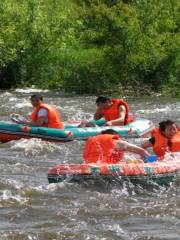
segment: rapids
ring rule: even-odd
[[[65,143],[50,143],[36,139],[26,140],[22,139],[0,145],[0,167],[1,171],[0,180],[0,240],[7,240],[113,240],[180,240],[180,191],[179,184],[173,184],[169,187],[161,186],[155,186],[150,189],[135,186],[128,182],[112,187],[106,184],[100,186],[63,183],[57,184],[48,184],[47,177],[47,173],[49,168],[59,163],[80,163],[82,160],[82,153],[84,142],[76,141]],[[0,120],[9,120],[9,115],[13,112],[25,115],[32,111],[29,99],[32,94],[39,93],[43,95],[46,102],[55,106],[61,111],[63,120],[72,120],[91,119],[95,106],[95,96],[70,96],[54,91],[34,89],[17,89],[13,91],[6,91],[0,92],[1,111]],[[161,98],[161,96],[153,97],[149,96],[141,98],[127,98],[134,116],[147,118],[152,120],[156,126],[160,120],[171,119],[180,123],[180,101],[176,99]],[[130,140],[140,145],[141,139]]]

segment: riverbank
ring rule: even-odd
[[[117,91],[119,94],[127,91],[130,95],[158,93],[165,95],[179,96],[180,83],[180,79],[179,22],[179,0],[173,0],[173,4],[169,0],[133,1],[80,1],[71,0],[67,1],[63,0],[59,3],[56,1],[39,1],[35,0],[21,1],[8,0],[2,2],[1,11],[1,17],[2,27],[0,31],[0,47],[2,54],[0,61],[0,88],[6,89],[19,87],[24,88],[36,84],[39,88],[52,89],[61,89],[67,92],[75,92],[78,94],[100,94],[104,92],[113,92]]]

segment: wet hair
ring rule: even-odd
[[[159,127],[160,131],[163,131],[164,132],[168,126],[170,126],[174,124],[174,123],[176,123],[171,120],[165,120],[167,121],[163,121],[159,123]]]
[[[43,97],[39,95],[35,94],[33,95],[32,95],[30,99],[32,100],[34,97],[36,100],[40,100],[43,101]]]
[[[119,135],[118,132],[112,129],[106,129],[108,130],[104,130],[100,133],[103,134],[108,134],[115,135]]]
[[[105,103],[111,99],[108,97],[103,96],[99,96],[98,98],[97,96],[96,103],[96,104],[101,103]]]

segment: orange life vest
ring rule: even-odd
[[[112,125],[125,125],[133,121],[133,119],[129,112],[129,107],[127,103],[121,99],[112,99],[110,100],[114,103],[108,108],[103,110],[103,112],[102,112],[106,121],[109,121],[114,120],[118,118],[119,118],[120,114],[120,107],[121,105],[125,107],[126,112],[124,122],[124,124],[118,123]]]
[[[84,151],[83,155],[85,163],[116,163],[122,160],[123,156],[123,152],[121,151],[115,151],[114,148],[114,140],[116,140],[120,139],[120,137],[116,135],[105,134],[101,134],[101,135],[91,137],[87,140]]]
[[[155,143],[153,147],[153,149],[154,153],[158,155],[160,158],[164,157],[165,153],[169,151],[170,152],[176,152],[180,151],[180,130],[177,131],[177,132],[172,139],[169,139],[167,138],[163,135],[162,134],[158,128],[157,128],[153,130],[152,129],[151,136],[155,138]]]
[[[63,129],[64,127],[62,122],[61,121],[60,115],[54,108],[49,105],[44,103],[40,103],[38,107],[36,107],[34,111],[31,113],[30,117],[33,121],[37,121],[38,119],[38,113],[41,108],[43,108],[47,110],[48,112],[48,123],[45,123],[41,126],[51,128],[56,128]]]

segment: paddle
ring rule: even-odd
[[[19,114],[13,113],[11,114],[10,115],[10,119],[14,122],[18,124],[19,122],[19,124],[27,122],[27,119],[23,116]]]

